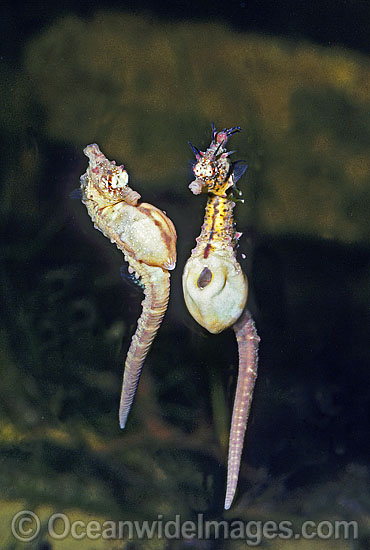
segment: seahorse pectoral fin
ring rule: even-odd
[[[234,186],[238,181],[244,174],[248,167],[248,165],[245,160],[240,160],[233,163],[232,164],[232,170],[233,180]]]
[[[69,198],[73,200],[82,200],[82,196],[83,196],[81,188],[77,188],[73,190],[69,193]]]
[[[238,345],[239,359],[239,372],[233,410],[229,442],[227,481],[227,487],[224,508],[229,509],[232,503],[235,493],[237,485],[244,439],[253,393],[255,382],[257,376],[258,354],[258,347],[260,339],[257,333],[254,321],[249,311],[246,309],[242,316],[234,325],[234,329]]]

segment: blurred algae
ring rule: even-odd
[[[240,210],[240,217],[244,225],[253,222],[260,231],[279,234],[291,232],[349,242],[368,240],[369,236],[365,204],[370,198],[370,163],[368,153],[370,138],[370,67],[367,58],[341,49],[317,47],[305,42],[292,42],[260,36],[237,34],[230,29],[214,23],[161,23],[134,15],[100,11],[90,20],[70,16],[57,21],[31,42],[25,51],[25,66],[31,82],[33,101],[38,103],[44,114],[43,132],[51,139],[81,145],[90,141],[99,141],[110,156],[125,159],[136,180],[142,180],[157,190],[171,188],[179,195],[186,193],[186,186],[180,183],[188,177],[185,170],[189,154],[184,144],[190,139],[199,143],[205,139],[204,130],[212,119],[217,125],[231,126],[238,121],[245,130],[238,149],[245,152],[250,168],[250,182],[246,191],[246,207]]]

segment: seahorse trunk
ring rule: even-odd
[[[258,351],[258,346],[260,339],[257,334],[254,322],[248,310],[245,310],[244,314],[234,325],[234,329],[238,345],[239,359],[239,371],[235,398],[234,403],[229,443],[227,483],[227,487],[224,508],[229,509],[232,503],[235,493],[237,485],[244,439],[255,382],[257,375]]]
[[[167,308],[169,298],[170,286],[170,276],[167,270],[157,267],[149,267],[142,263],[130,259],[129,264],[136,272],[141,277],[141,281],[145,287],[142,313],[138,321],[137,328],[132,340],[126,357],[119,413],[119,422],[122,429],[125,427],[127,418],[132,404],[144,361],[158,330]]]

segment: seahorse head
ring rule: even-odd
[[[109,161],[100,150],[97,144],[92,144],[87,146],[84,150],[85,155],[89,158],[89,165],[87,171],[80,179],[84,200],[89,199],[99,201],[104,201],[105,205],[114,204],[123,200],[135,206],[141,197],[140,194],[134,191],[128,186],[129,176],[123,165],[117,166],[115,161]]]
[[[217,132],[212,123],[212,137],[211,144],[205,152],[200,151],[199,149],[190,144],[195,155],[196,161],[193,167],[193,172],[196,178],[189,186],[189,187],[194,194],[199,194],[203,192],[211,193],[222,196],[226,196],[226,192],[234,183],[232,175],[232,168],[233,164],[228,157],[233,152],[228,152],[225,147],[229,137],[236,132],[242,131],[240,127],[235,127]]]

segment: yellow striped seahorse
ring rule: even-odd
[[[183,276],[183,291],[187,308],[196,321],[210,332],[216,334],[233,325],[238,345],[239,357],[239,371],[229,441],[227,484],[224,508],[229,510],[234,497],[238,480],[244,438],[257,371],[259,338],[251,315],[245,307],[247,299],[248,288],[247,279],[236,259],[236,245],[241,233],[235,232],[233,220],[233,194],[236,190],[235,184],[247,167],[243,161],[232,163],[228,157],[232,153],[225,150],[225,146],[229,136],[241,130],[238,126],[218,132],[212,123],[212,141],[207,150],[202,152],[190,144],[196,158],[193,170],[196,179],[188,186],[194,194],[208,193],[204,222],[195,247],[185,266]]]
[[[101,152],[95,143],[84,148],[84,153],[89,159],[89,165],[85,174],[80,177],[82,196],[82,201],[85,205],[96,229],[98,229],[120,249],[129,265],[129,272],[139,278],[144,288],[145,299],[142,303],[143,309],[126,357],[119,413],[120,427],[124,428],[132,404],[144,361],[157,332],[167,308],[170,288],[170,279],[169,270],[174,269],[176,262],[176,230],[171,220],[160,210],[154,206],[140,201],[141,196],[128,186],[128,174],[123,165],[117,166],[115,161],[110,162]]]

